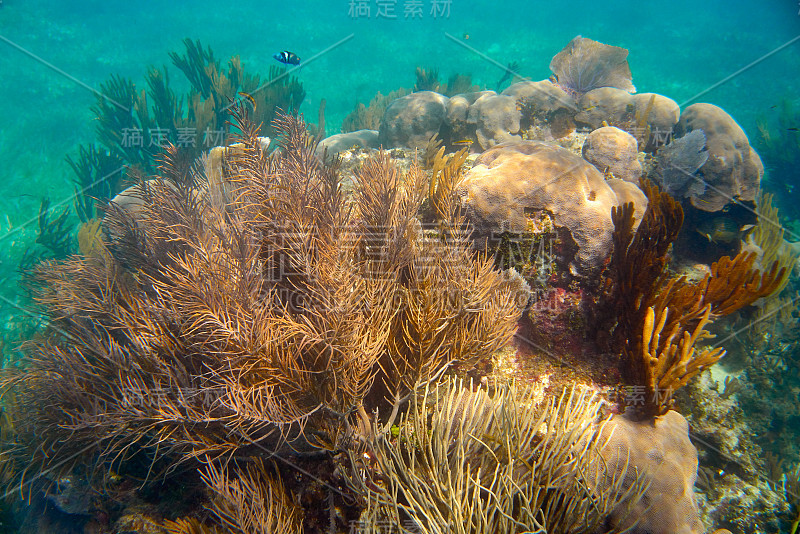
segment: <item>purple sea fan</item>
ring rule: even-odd
[[[680,138],[674,139],[668,144],[659,149],[656,156],[657,162],[655,175],[662,188],[675,198],[688,197],[694,198],[702,195],[705,191],[705,183],[696,176],[697,171],[704,165],[709,156],[706,146],[706,136],[702,130],[697,129]]]
[[[624,48],[608,45],[578,35],[551,60],[550,69],[555,75],[557,84],[566,91],[576,95],[580,95],[598,87],[615,87],[632,93],[636,91],[627,59],[628,50]]]

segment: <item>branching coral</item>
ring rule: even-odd
[[[703,369],[717,361],[725,352],[720,349],[695,349],[694,343],[708,336],[704,328],[714,317],[730,314],[774,292],[784,284],[790,272],[775,261],[765,273],[754,269],[755,253],[741,253],[734,258],[724,257],[711,265],[711,272],[695,284],[682,278],[670,278],[666,270],[667,253],[681,226],[683,214],[680,206],[668,194],[661,192],[652,183],[644,183],[644,188],[649,200],[648,209],[634,235],[632,203],[612,211],[615,226],[614,253],[611,265],[614,287],[608,294],[617,318],[611,343],[613,349],[623,354],[623,375],[629,383],[645,387],[644,403],[635,409],[642,418],[665,413],[672,404],[671,393]]]
[[[761,265],[767,266],[777,262],[780,268],[785,268],[791,273],[798,258],[784,240],[784,230],[780,223],[780,217],[779,210],[773,205],[774,195],[765,193],[760,196],[758,203],[758,212],[759,220],[749,237],[753,244],[759,247],[763,254],[759,261]],[[776,289],[776,293],[781,292],[788,282],[788,276],[781,285]]]
[[[454,211],[456,207],[453,203],[458,185],[463,177],[463,166],[469,153],[469,147],[465,147],[449,157],[444,157],[444,148],[440,148],[432,160],[432,173],[429,185],[428,196],[429,206],[435,219],[439,221],[450,220],[454,215]]]
[[[112,204],[104,221],[107,253],[96,253],[38,267],[39,297],[53,325],[46,335],[31,342],[23,366],[2,372],[3,394],[16,396],[24,419],[15,422],[19,439],[11,454],[29,458],[29,471],[67,471],[73,463],[92,457],[101,467],[145,449],[155,463],[168,468],[190,459],[252,454],[262,449],[283,452],[335,447],[352,439],[375,406],[393,402],[396,407],[416,389],[439,377],[452,363],[465,365],[508,342],[520,314],[510,285],[489,259],[474,256],[467,238],[455,232],[432,235],[421,231],[417,213],[425,193],[425,174],[416,166],[401,174],[385,153],[367,162],[360,171],[354,196],[345,195],[335,168],[323,165],[314,155],[315,143],[300,119],[287,114],[274,123],[281,135],[281,148],[268,157],[243,105],[233,110],[240,143],[224,152],[224,174],[210,170],[210,158],[186,173],[176,150],[167,151],[157,177],[137,185],[138,202],[128,209]],[[447,224],[459,229],[463,222],[453,214]],[[229,198],[214,190],[229,185]],[[230,184],[220,184],[219,176],[230,177]]]
[[[201,473],[202,479],[213,495],[208,508],[213,514],[216,524],[210,526],[194,518],[179,518],[174,521],[165,521],[164,528],[171,534],[272,534],[299,534],[303,533],[301,509],[293,503],[280,480],[270,473],[262,460],[257,460],[239,469],[232,475],[227,467],[208,464]]]
[[[394,436],[375,428],[375,435],[364,455],[351,454],[355,474],[351,482],[368,502],[361,521],[366,532],[370,532],[379,525],[407,526],[434,533],[509,532],[592,532],[610,513],[628,499],[636,502],[644,489],[635,472],[626,465],[619,474],[608,471],[599,451],[604,445],[601,434],[600,402],[592,395],[573,390],[542,402],[537,400],[533,388],[511,385],[500,388],[491,395],[482,389],[475,389],[456,380],[450,380],[436,389],[426,389],[399,423]]]

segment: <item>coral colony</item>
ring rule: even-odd
[[[111,168],[126,165],[126,178],[102,181],[82,198],[78,253],[34,266],[30,284],[51,323],[25,345],[25,359],[3,370],[3,480],[31,503],[30,531],[48,532],[67,520],[103,531],[192,533],[255,532],[641,533],[764,532],[776,519],[767,512],[745,516],[706,493],[702,512],[697,500],[698,451],[689,439],[686,415],[695,416],[694,383],[727,352],[710,341],[717,323],[770,310],[766,302],[786,288],[796,259],[780,232],[737,207],[761,205],[776,217],[769,198],[759,196],[762,162],[733,118],[712,104],[679,105],[661,94],[634,94],[626,50],[578,36],[553,58],[551,80],[515,82],[501,93],[475,87],[466,75],[439,84],[437,70],[418,69],[414,92],[402,89],[360,105],[345,121],[344,132],[324,139],[324,101],[317,126],[309,126],[295,112],[305,94],[296,79],[283,78],[266,89],[233,58],[225,71],[211,51],[187,39],[185,55],[170,56],[192,87],[184,101],[170,90],[166,70],[149,72],[146,92],[115,76],[102,91],[135,111],[122,113],[101,98],[96,105],[99,145],[85,146],[73,164],[78,185],[90,183]],[[157,125],[200,132],[225,129],[226,146],[165,142],[162,152],[118,133],[152,132]],[[61,230],[57,222],[43,222],[54,244]]]

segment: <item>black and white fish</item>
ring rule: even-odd
[[[300,65],[300,59],[295,53],[285,50],[281,52],[273,55],[273,58],[282,63],[286,65]]]

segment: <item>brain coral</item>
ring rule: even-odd
[[[522,109],[523,117],[534,128],[544,132],[544,140],[555,139],[565,136],[574,130],[573,116],[577,110],[576,103],[571,95],[549,80],[535,81],[524,81],[513,84],[503,91],[502,95],[509,96],[515,99],[517,106]]]
[[[602,431],[609,441],[602,453],[612,471],[621,473],[627,461],[648,479],[649,486],[643,497],[625,517],[618,511],[612,519],[617,528],[624,529],[639,521],[630,533],[635,534],[702,534],[704,529],[700,519],[693,488],[695,483],[698,465],[697,451],[689,439],[687,421],[678,412],[671,411],[650,421],[634,422],[622,416],[615,416]]]
[[[476,131],[477,139],[482,148],[486,149],[503,142],[519,139],[518,133],[520,129],[520,112],[517,108],[516,100],[511,96],[499,95],[492,92],[481,96],[469,107],[468,122],[476,124]]]
[[[653,152],[667,140],[680,116],[680,108],[673,99],[654,93],[644,93],[632,95],[625,91],[611,87],[603,87],[588,92],[581,97],[578,103],[579,112],[575,117],[576,122],[585,124],[594,129],[600,128],[605,123],[620,128],[647,142],[638,148],[644,151]]]
[[[737,201],[754,201],[759,191],[761,177],[763,173],[763,165],[759,156],[752,148],[744,131],[727,112],[715,105],[703,103],[688,106],[683,112],[675,129],[675,137],[681,137],[695,130],[702,130],[705,135],[708,158],[699,170],[697,175],[706,186],[703,194],[691,196],[691,204],[698,209],[709,212],[718,211]]]
[[[610,253],[612,229],[611,209],[618,204],[617,196],[598,170],[580,157],[563,148],[538,141],[513,141],[495,146],[479,156],[459,187],[459,191],[467,216],[474,227],[474,236],[480,246],[503,230],[522,233],[526,228],[526,215],[544,211],[551,216],[556,227],[566,229],[577,246],[574,256],[568,259],[570,271],[574,275],[588,279],[599,272]]]

